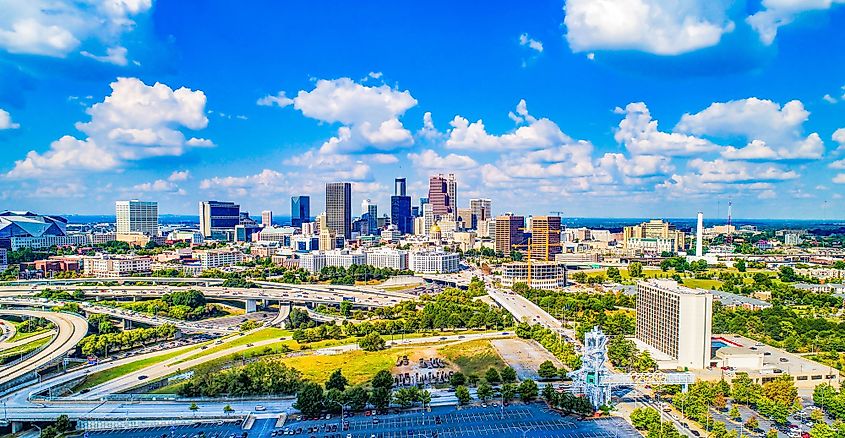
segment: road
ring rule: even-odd
[[[56,336],[45,348],[23,361],[9,366],[0,367],[0,383],[9,382],[30,372],[40,369],[51,361],[64,355],[75,348],[79,341],[87,334],[88,324],[86,320],[79,316],[65,313],[29,310],[0,309],[0,314],[36,317],[47,319],[55,325],[58,332]]]
[[[56,332],[52,330],[45,332],[41,333],[12,342],[8,341],[0,342],[0,351],[17,347],[35,341],[48,337],[55,336]]]
[[[2,328],[2,333],[0,333],[0,342],[4,342],[14,337],[16,333],[16,326],[12,323],[8,321],[0,320],[0,328]]]
[[[331,285],[293,285],[273,282],[255,281],[257,288],[231,288],[219,286],[187,286],[163,285],[131,286],[127,285],[109,286],[93,286],[89,285],[65,286],[65,290],[80,290],[90,297],[103,297],[107,298],[124,297],[156,297],[176,291],[198,290],[210,298],[228,300],[264,300],[300,303],[329,304],[337,304],[348,298],[354,299],[354,306],[365,307],[381,307],[393,305],[401,301],[416,298],[413,294],[388,291],[367,287]],[[56,280],[52,283],[44,283],[48,280],[41,280],[36,283],[28,283],[16,282],[11,285],[0,286],[0,297],[23,296],[34,295],[46,289],[61,290],[65,280]],[[83,279],[89,282],[102,281],[113,281],[113,279]],[[133,281],[154,281],[141,277],[131,279]]]

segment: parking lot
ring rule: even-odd
[[[420,411],[386,415],[366,416],[360,414],[345,419],[346,426],[342,426],[339,417],[328,420],[288,421],[282,429],[280,435],[284,436],[286,431],[295,435],[312,437],[363,438],[435,437],[440,438],[478,436],[517,437],[529,436],[536,437],[598,438],[621,437],[639,437],[638,433],[621,418],[582,421],[569,417],[562,416],[545,408],[542,404],[511,405],[504,409],[491,407],[467,407],[459,410],[453,407],[435,407],[429,412]]]
[[[231,421],[227,422],[197,423],[191,425],[170,427],[170,426],[136,428],[102,431],[91,431],[86,433],[90,438],[99,437],[103,438],[108,437],[133,438],[156,438],[164,436],[168,438],[188,438],[195,437],[201,433],[207,438],[240,438],[243,432],[240,421]],[[272,421],[266,420],[272,426]]]
[[[510,405],[503,410],[499,407],[436,407],[427,412],[420,410],[395,414],[369,416],[359,413],[343,420],[348,426],[342,426],[339,415],[327,420],[288,420],[283,427],[277,428],[275,419],[257,419],[250,430],[242,431],[240,422],[206,423],[174,427],[170,426],[89,432],[88,438],[240,438],[244,436],[256,438],[277,437],[292,435],[305,437],[328,438],[423,438],[492,437],[627,438],[640,438],[639,434],[624,420],[616,417],[593,420],[582,420],[561,415],[546,408],[543,403]]]

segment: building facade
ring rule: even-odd
[[[674,280],[643,280],[637,283],[637,292],[636,339],[648,346],[670,357],[677,362],[677,366],[693,369],[702,369],[710,366],[711,352],[713,295],[707,291],[687,288],[679,285]]]
[[[431,274],[446,273],[453,273],[459,271],[459,262],[460,258],[457,253],[443,251],[439,250],[425,250],[412,252],[409,257],[410,269],[417,273],[427,273]]]
[[[659,219],[657,219],[632,226],[627,226],[623,228],[623,240],[626,250],[633,251],[629,247],[635,239],[666,239],[671,240],[672,248],[669,252],[676,253],[683,250],[686,246],[685,237],[684,233],[676,229],[674,225]]]
[[[525,225],[525,220],[523,216],[518,216],[511,214],[506,214],[496,218],[494,239],[495,241],[495,251],[507,254],[514,250],[514,245],[520,245],[524,243],[524,236],[523,229]]]
[[[411,234],[413,231],[413,217],[411,213],[411,198],[406,193],[406,178],[395,178],[395,192],[391,199],[391,224],[396,226],[402,234]]]
[[[128,256],[97,256],[93,257],[83,257],[83,263],[84,275],[99,278],[112,278],[129,276],[133,274],[147,274],[151,273],[152,260],[150,257]]]
[[[310,222],[310,197],[308,196],[301,195],[291,197],[291,225],[294,227],[299,227],[304,223]]]
[[[557,216],[536,216],[532,218],[531,251],[530,258],[535,259],[549,261],[554,260],[555,255],[562,252],[561,241],[561,218]]]
[[[127,201],[116,201],[115,204],[117,234],[121,234],[140,233],[147,236],[159,236],[158,221],[158,209],[157,202],[133,200]]]
[[[472,216],[470,227],[473,229],[477,229],[479,221],[485,221],[492,218],[492,201],[489,199],[470,199],[470,208]]]
[[[199,213],[200,231],[204,237],[223,240],[227,239],[233,235],[235,226],[240,225],[240,206],[232,202],[212,201],[201,201],[199,204]]]
[[[329,183],[326,186],[326,223],[329,230],[338,236],[342,236],[346,239],[351,239],[351,183],[345,182]]]
[[[524,283],[535,289],[553,290],[562,288],[566,286],[567,274],[565,264],[556,262],[537,261],[531,263],[530,270],[530,282],[529,279],[529,267],[527,262],[518,262],[506,263],[502,265],[502,285],[506,287],[512,287],[517,283]]]

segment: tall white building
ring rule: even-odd
[[[159,236],[158,221],[158,213],[157,202],[133,200],[127,201],[115,201],[116,219],[116,228],[118,234],[140,233],[146,236],[150,236],[155,237]]]
[[[234,249],[210,249],[212,250],[197,251],[193,254],[200,260],[200,265],[203,270],[231,266],[244,261],[247,257],[241,251]]]
[[[703,369],[710,365],[711,351],[713,295],[705,290],[687,288],[672,280],[657,280],[653,279],[637,282],[637,294],[636,339],[650,348],[669,357],[679,367],[686,367],[692,369]]]

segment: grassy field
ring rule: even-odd
[[[491,344],[489,340],[483,340],[474,340],[452,345],[448,345],[439,349],[439,353],[449,362],[457,367],[459,371],[467,375],[472,374],[482,376],[489,367],[502,368],[506,366],[504,362]]]
[[[40,339],[31,341],[13,348],[7,349],[0,352],[0,363],[5,363],[6,361],[10,361],[17,357],[25,355],[45,345],[51,341],[51,337],[47,337]]]
[[[302,372],[303,376],[307,379],[323,383],[335,369],[341,369],[351,384],[357,384],[366,382],[380,370],[394,368],[398,349],[389,349],[376,352],[355,351],[334,355],[307,355],[280,359],[283,363]]]
[[[15,335],[8,341],[10,342],[15,342],[29,338],[52,330],[52,328],[43,328],[32,332],[24,333],[20,331],[16,331]]]
[[[147,358],[115,367],[94,373],[86,377],[85,381],[74,389],[79,390],[93,387],[111,380],[126,374],[134,372],[147,367],[155,365],[184,353],[189,350],[182,349],[182,350],[175,351],[152,357]]]
[[[254,332],[244,335],[236,335],[238,338],[221,344],[212,346],[195,354],[177,362],[178,363],[194,359],[216,352],[224,350],[229,348],[267,340],[275,338],[287,337],[291,336],[292,332],[288,330],[279,329],[277,328],[270,327],[260,329]]]

